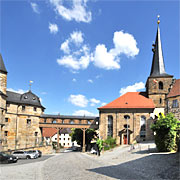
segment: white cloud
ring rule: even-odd
[[[71,80],[74,82],[78,81],[74,78]]]
[[[35,13],[39,14],[40,13],[38,5],[35,3],[32,2],[30,3],[32,8]]]
[[[81,107],[87,107],[88,103],[88,99],[83,95],[80,94],[76,95],[70,95],[70,98],[69,96],[68,101],[72,103],[73,105]]]
[[[20,89],[16,90],[11,88],[7,88],[8,91],[10,91],[21,94],[25,93],[27,91]]]
[[[69,21],[74,20],[77,22],[84,22],[89,23],[92,19],[91,12],[87,10],[87,1],[89,0],[71,0],[67,1],[61,0],[50,0],[50,3],[55,7],[54,11],[65,19]],[[65,3],[72,7],[69,8],[65,7],[64,5]]]
[[[94,60],[94,65],[100,68],[107,69],[105,70],[115,69],[119,69],[120,67],[119,63],[117,62],[120,60],[116,59],[115,58],[111,53],[107,52],[107,49],[104,44],[100,44],[96,46],[96,51],[95,49],[94,57],[93,62]]]
[[[93,80],[92,79],[88,79],[89,84],[90,83],[93,83]]]
[[[101,105],[104,106],[108,103],[103,102]]]
[[[115,69],[120,69],[120,56],[121,54],[125,54],[128,57],[132,57],[136,56],[139,52],[139,50],[137,47],[137,43],[135,39],[132,34],[126,33],[122,32],[124,31],[119,31],[114,33],[113,41],[114,45],[114,48],[113,48],[108,51],[105,45],[103,44],[98,44],[95,49],[93,61],[95,66],[108,70]]]
[[[119,92],[120,94],[121,95],[122,95],[128,92],[136,92],[141,89],[144,89],[145,88],[145,84],[142,82],[138,82],[140,83],[134,83],[136,84],[125,87],[121,88]]]
[[[76,115],[83,116],[98,116],[100,115],[96,114],[90,112],[86,110],[78,110],[74,112],[73,115],[75,115],[78,116]]]
[[[90,106],[94,106],[100,103],[100,100],[94,99],[96,98],[91,98],[90,101],[91,102]]]
[[[64,53],[69,54],[70,52],[69,44],[69,40],[67,40],[62,43],[60,48]]]
[[[139,50],[137,47],[137,43],[132,34],[125,33],[122,31],[115,32],[113,38],[114,48],[113,48],[108,51],[105,45],[103,44],[98,44],[95,49],[94,52],[90,52],[90,49],[88,45],[83,43],[84,41],[83,36],[84,36],[82,32],[80,31],[75,31],[70,34],[69,38],[64,41],[61,45],[60,49],[64,52],[65,55],[57,60],[58,64],[66,67],[71,69],[71,71],[73,70],[77,71],[81,69],[85,69],[89,66],[90,62],[94,62],[93,63],[96,67],[108,70],[119,69],[120,69],[120,55],[124,54],[128,57],[132,57],[136,56],[139,52]]]
[[[73,49],[73,43],[74,45],[79,47],[83,42],[84,41],[83,37],[83,33],[80,31],[73,31],[70,35],[70,37],[64,41],[61,45],[60,49],[66,54],[70,54],[71,50],[70,52],[70,47],[68,46],[72,46]],[[79,51],[78,51],[74,53],[78,54],[76,53],[78,52],[79,54]],[[85,49],[84,50],[85,52]]]
[[[46,95],[48,93],[46,92],[41,92],[42,95]]]
[[[74,32],[70,34],[70,40],[76,44],[77,45],[83,43],[84,39],[83,38],[83,33],[80,31],[74,31]]]
[[[58,28],[57,24],[53,24],[49,23],[49,27],[50,33],[55,34],[58,32]]]

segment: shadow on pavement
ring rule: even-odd
[[[131,161],[116,165],[101,167],[92,169],[88,169],[88,171],[94,172],[100,174],[113,178],[120,179],[153,179],[151,180],[158,179],[180,179],[179,167],[179,153],[174,153],[172,154],[152,154],[148,156]]]

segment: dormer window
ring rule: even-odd
[[[25,111],[25,106],[22,106],[22,111]]]
[[[24,95],[24,99],[27,99],[29,97],[25,96]]]
[[[162,90],[163,90],[163,82],[160,81],[159,84],[159,89]]]
[[[36,100],[36,97],[33,97],[33,100]]]

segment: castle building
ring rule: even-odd
[[[99,120],[100,138],[105,139],[109,136],[116,138],[116,144],[129,144],[135,141],[153,140],[153,133],[150,128],[150,127],[154,120],[153,119],[160,113],[166,113],[173,112],[180,121],[180,110],[179,106],[180,100],[180,80],[173,79],[173,75],[166,74],[165,68],[162,50],[160,35],[160,30],[159,25],[160,21],[158,19],[158,24],[156,37],[155,44],[153,44],[153,57],[151,70],[150,75],[147,79],[146,84],[146,92],[129,92],[123,95],[106,105],[98,108],[99,112]]]

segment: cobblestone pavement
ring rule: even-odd
[[[129,151],[130,147],[126,146],[122,146],[114,149],[113,151],[106,152],[102,155],[100,157],[86,153],[75,152],[61,153],[50,158],[44,161],[14,166],[8,166],[0,168],[0,180],[32,180],[87,180],[95,180],[93,179],[101,180],[124,179],[138,179],[158,180],[165,179],[176,179],[180,178],[179,171],[179,154],[169,153],[155,153],[153,148],[149,150],[149,147],[141,145],[141,147],[137,146],[133,151]]]

